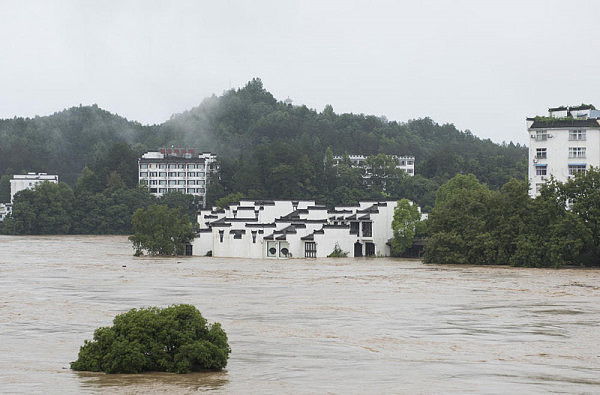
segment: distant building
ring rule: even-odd
[[[165,192],[176,191],[201,197],[204,205],[206,201],[206,192],[209,173],[217,171],[216,156],[210,153],[195,153],[195,149],[179,148],[164,148],[159,151],[145,153],[138,161],[138,175],[140,184],[146,186],[150,192],[156,196],[162,196]]]
[[[414,174],[414,170],[415,158],[412,156],[405,156],[387,155],[397,162],[396,168],[404,170],[408,175],[413,176]],[[371,174],[371,170],[367,163],[367,156],[361,155],[348,155],[351,162],[351,166],[355,168],[359,168],[364,170],[364,176],[368,178]],[[343,161],[343,156],[333,156],[334,166],[338,165]]]
[[[11,213],[12,206],[10,203],[4,204],[5,203],[0,203],[0,222],[2,222],[6,217],[8,215]]]
[[[593,105],[568,106],[549,108],[549,115],[545,117],[539,117],[527,118],[527,131],[530,136],[529,152],[528,175],[530,186],[530,196],[534,197],[538,195],[543,184],[552,176],[557,180],[563,182],[578,173],[584,172],[592,166],[600,167],[600,113]]]
[[[30,172],[25,175],[14,175],[10,181],[11,189],[11,203],[13,203],[14,198],[15,194],[22,190],[29,189],[33,189],[37,185],[44,182],[58,183],[58,175],[49,175],[46,173],[38,173]]]
[[[244,199],[239,202],[231,205],[224,209],[201,210],[198,219],[200,229],[193,243],[193,251],[195,255],[204,255],[209,251],[216,257],[265,258],[269,259],[325,257],[333,252],[337,246],[350,257],[371,256],[377,255],[389,256],[391,251],[390,242],[393,236],[391,225],[397,201],[377,202],[361,202],[355,206],[346,206],[328,210],[325,206],[316,204],[314,200],[252,200]]]

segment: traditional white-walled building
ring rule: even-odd
[[[11,203],[13,203],[15,194],[22,190],[29,189],[33,189],[37,185],[44,182],[58,183],[58,175],[49,175],[46,173],[38,173],[30,172],[23,175],[13,175],[13,177],[10,181],[11,189]]]
[[[543,184],[553,176],[556,180],[564,182],[577,173],[584,172],[592,166],[600,167],[600,112],[590,105],[550,108],[548,117],[539,117],[527,118],[527,131],[530,136],[529,152],[528,175],[530,186],[530,196],[534,197],[538,195]]]
[[[387,155],[396,161],[396,168],[405,171],[408,175],[413,176],[414,174],[414,168],[415,160],[414,156],[407,156]],[[351,166],[357,168],[363,169],[365,173],[365,178],[371,175],[371,171],[366,161],[368,157],[363,155],[348,155],[351,162]],[[343,156],[338,155],[333,157],[334,165],[335,166],[339,165],[343,160]]]
[[[150,192],[157,197],[171,191],[176,191],[201,197],[204,205],[206,200],[206,194],[208,175],[212,172],[217,171],[216,156],[210,153],[194,153],[195,149],[179,148],[164,148],[159,151],[147,152],[138,161],[138,175],[140,184],[146,186]]]
[[[242,200],[224,209],[201,210],[198,216],[198,222],[201,228],[193,244],[194,255],[206,255],[210,250],[215,257],[270,258],[315,257],[325,257],[332,253],[337,246],[351,257],[382,255],[390,256],[389,242],[393,235],[391,225],[397,201],[377,202],[361,202],[355,206],[339,207],[329,211],[325,206],[316,204],[314,200]]]

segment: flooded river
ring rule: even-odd
[[[125,237],[0,237],[0,392],[41,393],[186,393],[210,390],[220,393],[385,393],[482,392],[486,393],[559,392],[600,392],[600,270],[549,270],[508,268],[428,266],[417,261],[379,258],[270,261],[197,257],[157,259],[132,257],[132,248]],[[85,338],[90,340],[96,327],[110,325],[115,314],[140,306],[164,306],[177,303],[194,304],[210,322],[221,322],[229,337],[232,351],[226,371],[216,373],[119,375],[73,372],[69,368]]]

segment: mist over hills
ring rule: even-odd
[[[327,146],[336,154],[378,154],[414,155],[416,159],[415,182],[440,184],[458,173],[472,173],[493,188],[498,188],[512,177],[525,179],[527,148],[513,143],[500,145],[474,136],[470,131],[459,131],[451,124],[440,125],[428,118],[412,120],[400,123],[376,116],[360,114],[336,114],[330,105],[320,111],[279,101],[264,89],[260,79],[253,79],[244,87],[204,99],[200,105],[182,113],[173,115],[168,121],[158,125],[143,125],[104,110],[95,105],[74,107],[44,117],[0,119],[0,176],[23,171],[41,171],[58,174],[63,181],[73,185],[85,166],[107,157],[115,145],[126,143],[136,154],[170,145],[191,147],[216,153],[222,162],[221,193],[240,192],[247,196],[294,197],[318,197],[323,194],[323,160]]]

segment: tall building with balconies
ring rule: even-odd
[[[182,148],[163,148],[158,151],[146,152],[138,161],[138,175],[140,184],[146,186],[150,192],[156,196],[161,196],[166,192],[176,191],[201,197],[203,206],[206,202],[206,193],[209,175],[217,170],[216,156],[210,153],[196,153],[194,149]]]
[[[581,105],[568,107],[564,106],[549,109],[549,116],[538,116],[531,118],[527,118],[527,130],[530,137],[529,152],[528,175],[530,186],[530,196],[534,197],[538,195],[542,185],[552,177],[559,181],[564,182],[576,174],[584,172],[591,167],[600,167],[600,112],[591,105]]]

